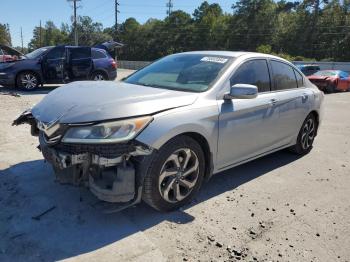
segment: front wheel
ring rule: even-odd
[[[304,155],[310,152],[313,146],[314,139],[316,135],[317,127],[316,119],[314,115],[310,114],[305,120],[299,132],[296,145],[295,145],[290,149],[295,153],[300,155]]]
[[[26,91],[32,91],[38,88],[39,84],[39,79],[35,73],[31,72],[21,72],[17,77],[17,82],[16,80],[17,87],[18,87]]]
[[[205,167],[205,160],[203,152],[199,144],[191,138],[186,136],[180,136],[170,141],[162,147],[160,149],[149,167],[144,181],[143,194],[143,200],[152,207],[160,211],[169,211],[174,210],[188,203],[198,191],[202,183]]]

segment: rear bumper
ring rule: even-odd
[[[112,81],[116,79],[117,77],[117,70],[112,70],[114,71],[110,71],[109,74],[109,80],[113,80]]]

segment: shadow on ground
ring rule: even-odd
[[[1,94],[5,94],[12,95],[17,94],[21,96],[34,95],[43,94],[47,94],[56,88],[60,86],[61,85],[43,85],[45,86],[41,87],[34,91],[25,91],[21,89],[13,87],[6,87],[0,86],[0,96]]]
[[[87,190],[68,186],[64,186],[54,183],[53,174],[49,165],[40,160],[19,163],[4,170],[0,170],[0,236],[0,260],[4,261],[15,258],[20,260],[33,261],[40,259],[47,260],[58,260],[72,257],[100,249],[129,237],[165,221],[181,224],[188,223],[196,219],[185,211],[192,206],[199,205],[211,198],[232,190],[249,181],[296,160],[296,156],[284,151],[282,151],[213,176],[211,180],[203,186],[201,191],[192,203],[180,211],[169,213],[159,213],[143,203],[119,213],[107,215],[94,207],[97,201]],[[31,218],[50,208],[57,207],[37,221]]]

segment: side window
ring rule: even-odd
[[[256,59],[258,60],[253,60],[246,62],[238,68],[234,75],[230,80],[231,86],[237,84],[249,84],[258,86],[258,92],[262,92],[271,91],[270,86],[271,86],[270,82],[269,69],[268,71],[267,61],[264,59]]]
[[[53,48],[52,50],[47,53],[46,58],[47,59],[60,59],[64,57],[65,55],[65,48],[63,47],[56,47],[58,48]]]
[[[99,59],[106,58],[106,53],[105,55],[102,51],[92,50],[92,59]]]
[[[71,55],[71,59],[83,59],[90,58],[91,56],[91,49],[87,48],[72,48],[70,51]]]
[[[281,90],[297,88],[297,83],[293,68],[290,66],[282,62],[275,61],[271,61],[274,83],[274,88],[277,90]]]
[[[302,76],[298,71],[294,70],[295,76],[296,76],[297,84],[298,87],[302,87],[303,85],[303,78]]]
[[[3,55],[3,52],[1,48],[0,51],[0,55]]]

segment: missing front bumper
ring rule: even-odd
[[[68,153],[55,149],[63,146],[48,146],[40,135],[39,137],[41,150],[45,159],[52,164],[58,182],[65,184],[72,184],[78,186],[86,186],[100,200],[112,203],[123,203],[134,202],[135,199],[140,199],[138,186],[136,182],[136,174],[133,159],[138,156],[150,154],[151,150],[140,146],[124,147],[128,149],[112,157],[109,154],[107,157],[99,155],[98,151],[94,150],[87,152],[79,152],[77,155],[72,152]],[[118,145],[114,145],[117,151]]]

